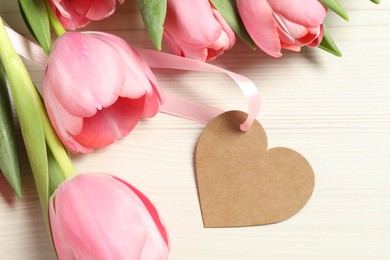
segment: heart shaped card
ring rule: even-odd
[[[200,137],[196,150],[196,176],[204,227],[228,227],[249,226],[276,223],[292,217],[304,207],[310,198],[314,188],[315,178],[312,168],[307,160],[299,153],[288,148],[280,147],[268,149],[266,133],[258,121],[254,122],[251,128],[246,132],[240,131],[240,125],[247,117],[246,113],[238,111],[228,111],[213,119],[206,127]]]

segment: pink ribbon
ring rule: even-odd
[[[39,64],[44,67],[46,66],[47,61],[47,57],[45,53],[42,48],[38,45],[25,38],[16,32],[12,29],[6,24],[5,25],[6,31],[14,47],[18,54],[34,62]]]
[[[248,116],[246,120],[240,127],[242,131],[248,131],[260,109],[260,96],[257,88],[253,82],[247,78],[243,76],[207,63],[170,54],[167,53],[144,49],[137,49],[137,52],[141,54],[150,67],[155,68],[163,68],[209,72],[215,72],[224,73],[231,77],[238,85],[246,98],[248,102]],[[183,115],[181,113],[190,109],[189,105],[194,103],[177,98],[174,98],[176,108],[169,103],[173,101],[171,97],[166,99],[167,107],[164,103],[160,111],[182,117],[195,120],[199,122],[206,123],[221,113],[213,114],[217,112],[216,109],[212,109],[208,106],[198,104],[196,108],[191,114],[195,118],[190,118]],[[208,117],[214,115],[212,118]]]
[[[138,53],[142,56],[151,68],[163,68],[209,72],[225,73],[235,81],[241,89],[248,102],[248,117],[240,126],[241,131],[248,131],[260,109],[260,96],[258,90],[253,82],[249,79],[241,75],[232,72],[207,63],[178,56],[162,52],[144,49],[136,49]],[[182,98],[171,96],[166,96],[166,100],[160,108],[161,112],[191,120],[206,124],[224,111],[213,107],[193,102]],[[47,63],[47,56],[41,47],[25,38],[10,28],[6,25],[7,32],[17,52],[22,56],[45,67]]]

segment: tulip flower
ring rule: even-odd
[[[167,259],[170,245],[167,231],[156,209],[146,196],[125,181],[111,175],[79,174],[62,183],[51,197],[49,204],[49,214],[51,230],[55,249],[60,260],[79,259],[90,259],[99,260],[112,259],[118,260],[137,259],[152,260]]]
[[[256,44],[266,53],[274,57],[282,57],[281,48],[287,49],[295,51],[300,51],[301,47],[306,45],[310,47],[316,47],[321,41],[324,33],[323,24],[327,10],[318,0],[292,0],[288,1],[278,0],[237,0],[237,5],[240,16],[248,32]]]
[[[56,14],[65,28],[71,30],[77,29],[85,26],[92,21],[101,20],[113,14],[116,8],[116,0],[76,0],[78,1],[70,0],[50,0],[52,4],[56,10]],[[122,4],[123,4],[125,0],[117,0]]]
[[[151,118],[158,112],[160,104],[163,100],[163,95],[153,74],[143,59],[122,39],[113,35],[95,32],[90,33],[68,32],[58,38],[53,46],[46,70],[43,82],[43,94],[46,108],[51,121],[63,144],[71,151],[87,153],[96,148],[108,145],[129,133],[141,118]]]
[[[230,49],[234,44],[236,39],[235,34],[217,10],[210,4],[208,0],[186,1],[180,0],[168,0],[167,5],[167,12],[164,24],[164,32],[163,36],[165,41],[171,49],[174,54],[202,61],[209,61],[224,53],[224,51]]]

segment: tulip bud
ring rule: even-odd
[[[235,34],[219,12],[210,4],[209,0],[186,1],[180,0],[168,0],[167,4],[167,13],[164,25],[164,39],[174,54],[185,57],[203,61],[209,61],[224,53],[224,51],[230,49],[235,43],[236,39]]]
[[[266,53],[274,57],[282,57],[281,48],[288,49],[294,51],[300,51],[301,47],[306,45],[310,47],[315,47],[321,42],[324,32],[323,22],[326,15],[326,8],[317,0],[291,0],[287,1],[275,0],[237,0],[237,5],[240,16],[248,32],[256,44]]]
[[[50,223],[54,245],[58,256],[60,260],[79,259],[86,259],[103,260],[110,259],[120,260],[137,259],[152,260],[167,259],[170,245],[167,231],[156,209],[146,196],[125,181],[111,175],[81,174],[73,177],[62,183],[50,199],[49,210]]]
[[[152,117],[158,112],[160,104],[163,100],[163,95],[153,74],[148,66],[144,61],[125,41],[118,37],[110,34],[95,32],[88,33],[68,32],[58,38],[53,47],[46,70],[43,85],[43,92],[46,109],[54,127],[63,144],[70,150],[74,152],[91,152],[93,149],[111,144],[119,138],[128,134],[136,125],[140,119]]]

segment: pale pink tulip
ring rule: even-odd
[[[235,34],[217,10],[210,4],[208,0],[186,1],[180,0],[168,0],[167,13],[164,25],[164,39],[174,54],[202,61],[209,61],[224,53],[224,51],[230,49],[234,44],[236,40]]]
[[[61,184],[52,196],[49,203],[49,218],[54,245],[59,259],[63,260],[82,259],[105,260],[109,259],[122,260],[134,259],[141,260],[154,260],[167,259],[170,245],[167,231],[156,209],[144,194],[125,181],[111,175],[81,174],[69,179]]]
[[[282,57],[281,48],[283,48],[295,51],[300,51],[301,47],[306,45],[310,47],[315,47],[321,42],[323,35],[323,22],[325,18],[327,10],[318,0],[237,0],[237,5],[240,16],[248,32],[257,45],[266,53],[274,57]]]
[[[58,135],[65,146],[72,151],[87,153],[98,147],[109,145],[119,138],[128,134],[135,126],[140,118],[147,118],[152,117],[158,112],[160,104],[163,100],[163,95],[153,74],[143,59],[122,39],[113,35],[95,32],[86,33],[74,32],[67,32],[57,39],[53,47],[46,70],[43,83],[43,93],[46,108],[51,121]]]
[[[65,28],[71,30],[77,29],[85,26],[92,21],[101,20],[113,14],[116,8],[116,0],[50,0],[55,9],[56,14]],[[126,0],[117,0],[122,4]]]

